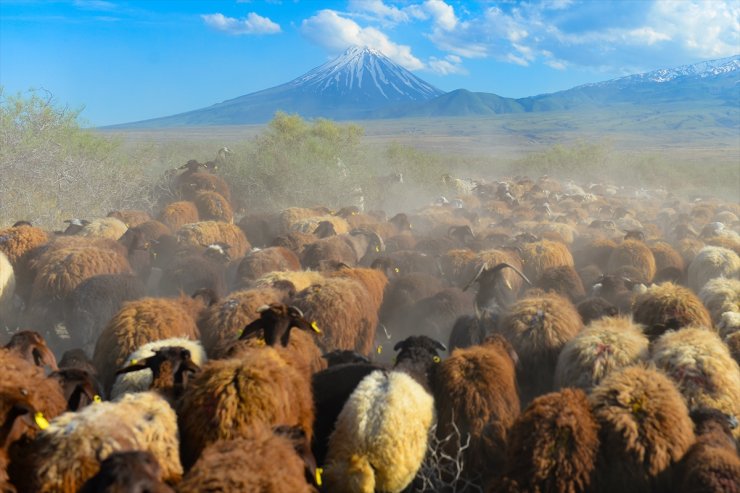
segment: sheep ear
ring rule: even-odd
[[[142,370],[149,368],[146,364],[142,363],[135,363],[137,364],[132,364],[116,371],[116,375],[118,375]]]
[[[251,335],[260,330],[264,329],[264,323],[262,319],[258,318],[249,324],[245,326],[240,335],[239,340],[242,340],[247,338]]]
[[[393,348],[395,350],[393,351],[398,351],[405,346],[406,341],[404,340],[395,344]]]

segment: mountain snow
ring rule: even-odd
[[[731,73],[731,72],[740,71],[740,54],[735,56],[693,64],[667,69],[660,69],[645,73],[632,75],[620,78],[602,82],[587,84],[584,86],[602,86],[616,83],[623,84],[630,84],[650,82],[657,83],[663,83],[672,81],[676,79],[685,77],[704,78],[709,78]]]
[[[351,96],[376,100],[397,101],[424,101],[445,93],[429,84],[393,62],[379,51],[366,47],[350,47],[341,56],[310,71],[287,84],[297,90],[325,95],[342,97]]]

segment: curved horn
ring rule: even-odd
[[[487,269],[488,265],[487,263],[483,263],[481,267],[479,269],[476,274],[468,283],[463,289],[463,291],[465,291],[469,289],[471,285],[475,283],[480,277],[486,269]]]
[[[430,339],[433,341],[435,347],[440,350],[443,351],[447,351],[447,346],[442,343],[434,339]]]
[[[504,268],[510,268],[516,272],[527,284],[532,285],[530,281],[520,270],[513,266],[505,262],[503,262],[498,264],[491,269],[491,272],[494,273],[503,269]]]

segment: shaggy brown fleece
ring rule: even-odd
[[[534,492],[566,492],[573,493],[593,491],[593,479],[599,448],[598,426],[592,413],[585,393],[579,389],[565,389],[559,392],[547,394],[534,400],[515,422],[510,430],[508,455],[505,476],[510,480],[514,480],[521,491]]]
[[[206,446],[219,440],[237,438],[245,435],[252,426],[260,422],[270,427],[279,425],[300,426],[310,442],[314,417],[313,402],[309,380],[304,375],[300,375],[272,348],[266,347],[242,352],[238,359],[212,360],[205,365],[200,373],[193,378],[178,407],[178,412],[182,444],[181,451],[183,463],[187,468],[194,463]]]
[[[198,191],[193,200],[198,210],[200,220],[205,221],[221,221],[229,223],[233,223],[234,219],[234,213],[232,208],[228,201],[221,195],[217,192],[213,191]]]
[[[187,201],[177,201],[167,205],[158,217],[158,220],[167,226],[171,231],[175,231],[187,224],[195,223],[199,221],[199,215],[197,207],[193,202]]]
[[[656,262],[653,253],[647,245],[639,240],[628,239],[615,247],[610,256],[607,266],[607,272],[616,272],[620,267],[629,266],[636,268],[640,274],[640,278],[632,280],[644,283],[649,283],[655,275],[656,271]]]
[[[687,407],[678,389],[666,375],[658,370],[637,366],[633,366],[608,376],[599,386],[594,388],[589,397],[593,412],[600,427],[601,450],[596,473],[596,491],[607,493],[633,492],[638,493],[671,492],[671,467],[678,462],[694,441],[693,424],[689,416]]]
[[[177,240],[180,245],[188,247],[204,248],[212,244],[220,243],[228,245],[228,252],[231,258],[238,258],[243,256],[250,250],[251,246],[241,229],[236,225],[219,221],[203,221],[193,224],[187,224],[178,229],[176,233]]]
[[[195,322],[196,312],[204,306],[190,298],[182,297],[178,299],[156,298],[145,298],[124,303],[123,307],[109,322],[97,340],[93,357],[93,362],[97,370],[101,384],[108,394],[115,380],[115,372],[124,364],[127,357],[142,345],[153,341],[175,337],[183,337],[196,341],[199,337],[199,332]]]
[[[633,305],[633,317],[635,322],[644,325],[646,334],[652,342],[668,330],[676,330],[691,325],[700,326],[711,330],[712,324],[710,314],[696,295],[689,289],[669,282],[649,287],[647,291],[637,296]]]
[[[247,437],[222,440],[208,446],[177,488],[178,493],[199,493],[208,492],[231,493],[253,492],[270,493],[311,493],[315,491],[307,483],[304,476],[304,463],[294,450],[291,441],[287,438],[275,435],[268,427],[257,426],[247,432]]]
[[[566,343],[578,334],[583,328],[582,320],[576,309],[568,299],[553,293],[543,293],[538,295],[523,298],[512,305],[500,323],[499,332],[512,344],[520,359],[517,375],[522,402],[526,403],[535,397],[552,390],[554,373],[559,353]]]
[[[444,443],[447,436],[453,436],[453,440],[447,440],[445,450],[452,458],[457,456],[459,446],[470,436],[470,444],[463,456],[466,475],[472,478],[476,476],[488,478],[497,473],[503,465],[506,455],[506,434],[521,410],[516,385],[516,377],[514,365],[511,355],[512,348],[500,335],[495,335],[479,346],[456,350],[438,366],[433,379],[433,390],[437,412],[437,438]],[[455,437],[455,427],[460,434]]]
[[[574,303],[581,301],[586,295],[581,279],[573,266],[559,266],[545,269],[535,286],[546,291],[551,291],[568,298]]]
[[[521,248],[521,255],[524,265],[524,274],[533,282],[541,277],[545,270],[552,267],[565,266],[574,266],[574,262],[573,257],[565,244],[560,242],[545,240],[523,244]]]

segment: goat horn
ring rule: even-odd
[[[483,264],[479,269],[476,274],[468,283],[463,289],[463,291],[465,291],[469,289],[471,285],[475,283],[480,277],[486,269],[487,269],[488,265],[487,263],[483,263]]]

